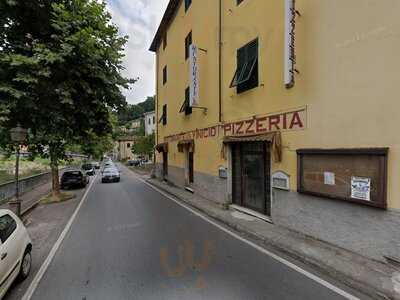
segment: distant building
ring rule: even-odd
[[[135,136],[125,136],[117,139],[115,143],[114,152],[114,159],[121,160],[126,160],[133,159],[136,157],[135,156],[133,152],[133,145],[135,144],[136,138]]]
[[[133,120],[131,124],[131,128],[132,130],[136,130],[140,129],[142,120],[142,118],[138,118],[138,119]]]
[[[144,114],[144,118],[145,136],[150,135],[154,133],[156,128],[156,122],[155,111],[151,111]]]

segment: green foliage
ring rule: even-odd
[[[118,124],[121,126],[125,125],[129,122],[137,119],[142,117],[144,113],[154,111],[155,109],[155,98],[154,96],[152,97],[147,97],[147,99],[143,102],[136,104],[133,105],[129,104],[126,106],[119,109],[117,113],[118,119]]]
[[[119,109],[125,105],[125,100],[120,90],[134,81],[123,78],[120,74],[122,67],[123,47],[128,38],[118,36],[118,28],[112,25],[110,16],[106,10],[105,4],[87,0],[61,1],[42,0],[43,1],[18,1],[2,3],[1,11],[8,21],[7,26],[2,28],[1,36],[6,37],[0,44],[4,48],[0,55],[0,67],[2,71],[0,77],[0,108],[4,107],[0,113],[8,112],[2,123],[4,129],[9,129],[19,122],[25,127],[31,129],[31,142],[40,145],[47,145],[54,148],[54,154],[60,156],[68,143],[87,139],[94,133],[98,135],[112,133],[112,127],[108,118],[109,108]]]
[[[144,155],[150,155],[153,153],[155,144],[155,136],[156,135],[152,134],[151,135],[139,137],[137,141],[134,143],[133,147],[133,151],[135,154]]]
[[[113,134],[113,125],[108,111],[121,109],[127,104],[121,92],[121,88],[128,88],[134,81],[121,76],[123,51],[128,38],[119,36],[117,27],[112,24],[110,15],[106,9],[106,4],[90,0],[43,0],[37,1],[9,0],[0,2],[0,87],[0,145],[4,146],[10,145],[9,130],[18,123],[30,130],[28,143],[31,151],[42,153],[47,147],[54,167],[63,157],[68,144],[85,144],[94,137],[107,136]]]

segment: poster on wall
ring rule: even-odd
[[[368,201],[371,201],[370,197],[371,189],[371,179],[369,178],[356,177],[352,176],[351,179],[351,198],[356,199]]]
[[[335,185],[335,173],[329,172],[324,172],[324,184],[327,185]]]

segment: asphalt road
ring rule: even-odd
[[[39,284],[32,299],[85,299],[236,299],[320,299],[329,300],[345,298],[317,282],[292,269],[228,234],[187,210],[151,188],[123,169],[122,182],[113,184],[101,184],[98,179],[81,208],[69,232]]]

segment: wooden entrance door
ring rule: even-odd
[[[188,152],[188,161],[189,175],[188,173],[189,180],[189,184],[192,184],[194,181],[194,153],[192,152]]]
[[[163,179],[167,179],[166,178],[168,174],[168,152],[163,152]]]
[[[233,176],[233,202],[239,205],[259,212],[266,215],[270,216],[270,161],[269,144],[262,142],[249,142],[247,143],[238,143],[232,145],[232,150],[233,166],[232,170]]]

